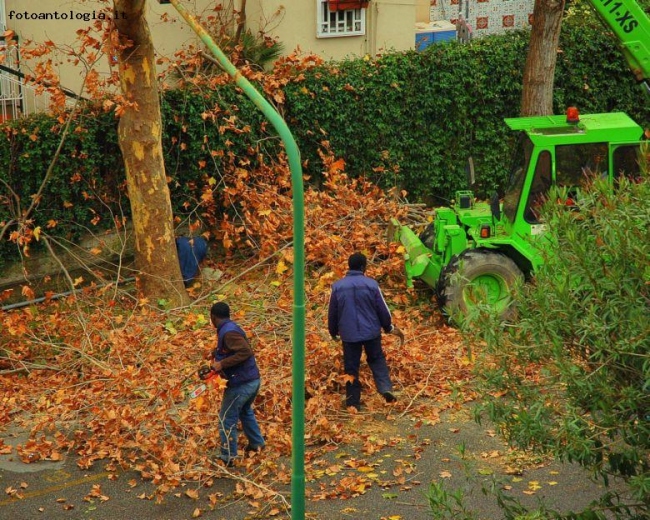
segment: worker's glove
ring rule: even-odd
[[[397,326],[393,326],[391,332],[389,333],[398,337],[400,341],[400,346],[402,346],[403,345],[405,341],[405,337],[402,331]]]

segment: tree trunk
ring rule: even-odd
[[[246,24],[246,6],[247,0],[241,0],[240,8],[240,12],[237,18],[237,24],[236,31],[234,39],[236,45],[240,43],[242,37],[242,33],[244,32]]]
[[[553,115],[553,98],[554,78],[557,56],[557,50],[565,0],[535,0],[533,15],[533,22],[529,47],[524,71],[521,110],[521,116],[546,115]]]
[[[170,195],[167,183],[161,145],[162,124],[153,45],[145,15],[145,0],[114,0],[114,7],[117,14],[114,21],[119,43],[118,59],[121,88],[124,96],[129,103],[120,119],[118,130],[118,138],[124,161],[135,236],[135,263],[139,272],[138,287],[142,296],[154,302],[164,298],[173,308],[189,303],[189,297],[184,287],[176,249]]]

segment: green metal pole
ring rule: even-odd
[[[285,121],[273,107],[237,69],[216,44],[207,32],[187,11],[177,0],[168,0],[205,44],[225,71],[234,79],[236,83],[261,111],[272,124],[283,141],[289,162],[293,192],[294,277],[292,351],[292,449],[291,508],[291,518],[295,520],[304,520],[305,516],[304,432],[305,428],[304,406],[305,402],[305,309],[304,286],[304,199],[303,180],[299,149]]]

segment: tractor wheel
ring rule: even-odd
[[[470,316],[477,306],[489,305],[503,319],[509,319],[513,316],[512,296],[515,284],[524,278],[523,273],[512,259],[503,254],[493,251],[484,249],[468,250],[456,257],[447,265],[441,274],[438,289],[438,297],[440,306],[446,315],[457,321],[461,321]]]

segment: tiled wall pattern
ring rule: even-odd
[[[525,28],[531,26],[534,0],[430,0],[430,20],[448,20],[455,24],[461,12],[471,29],[472,37],[475,38],[490,34],[500,33],[508,30]]]

